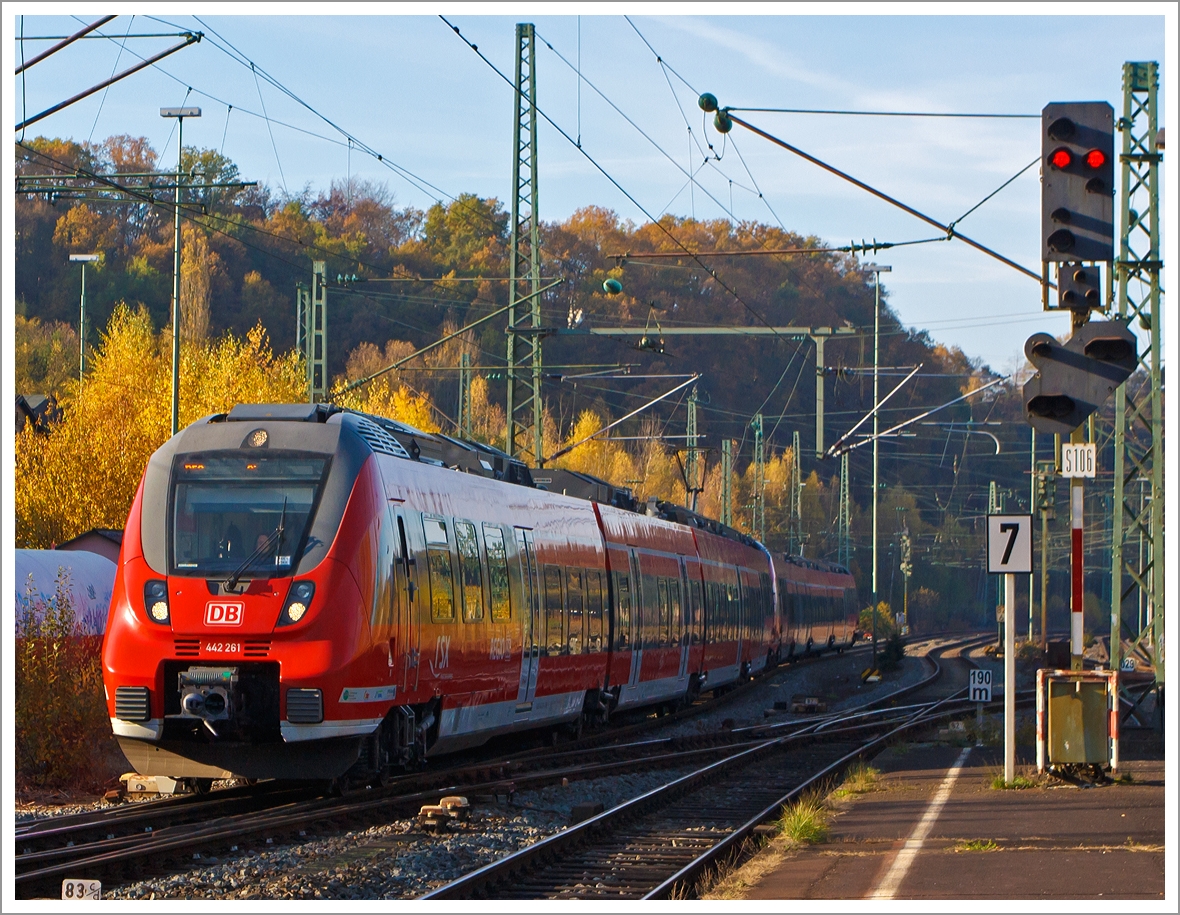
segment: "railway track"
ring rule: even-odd
[[[415,813],[418,807],[444,794],[503,795],[515,790],[615,773],[696,765],[757,749],[769,740],[793,740],[818,730],[830,731],[821,737],[828,742],[839,737],[832,715],[807,720],[709,732],[691,736],[616,742],[636,730],[634,724],[590,741],[571,744],[558,750],[535,751],[431,773],[403,776],[386,787],[364,791],[338,799],[305,789],[277,786],[231,789],[203,797],[188,797],[114,808],[96,813],[29,824],[17,830],[15,867],[17,896],[26,898],[55,893],[62,879],[95,878],[118,884],[151,873],[192,866],[192,860],[236,849],[239,844],[297,838],[310,832],[372,824]],[[860,707],[858,727],[898,714],[895,710],[873,711],[868,707],[891,703],[933,682],[941,672],[933,661],[931,674],[917,685],[893,692]],[[717,708],[713,701],[699,704],[697,714]],[[667,717],[649,722],[648,728],[669,722]],[[607,747],[602,737],[616,741]]]
[[[848,764],[873,752],[898,735],[974,708],[957,690],[949,696],[923,703],[830,715],[807,726],[790,723],[743,729],[752,738],[750,744],[681,778],[465,876],[426,895],[426,899],[488,898],[507,899],[599,898],[604,899],[664,898],[686,895],[709,867],[736,852],[746,838],[807,790],[836,778]],[[939,665],[929,677],[904,692],[914,693],[929,689],[942,672]],[[971,639],[960,644],[953,659],[966,661],[963,653],[986,639]],[[768,733],[793,728],[790,733],[768,739]],[[870,704],[896,703],[897,695]]]

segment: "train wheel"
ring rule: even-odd
[[[192,778],[188,780],[193,793],[197,795],[207,795],[212,791],[213,778]]]

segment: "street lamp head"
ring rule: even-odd
[[[69,254],[69,261],[74,262],[92,263],[100,260],[101,255],[96,253],[94,254]]]
[[[175,107],[171,108],[165,107],[160,109],[160,117],[167,117],[180,118],[191,117],[201,117],[201,109],[198,107]]]
[[[892,268],[891,266],[872,264],[867,264],[864,269],[868,272],[872,272],[878,274],[882,272],[891,272]]]

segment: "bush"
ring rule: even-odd
[[[15,754],[17,783],[41,787],[70,785],[92,787],[104,779],[103,755],[112,743],[101,673],[100,637],[81,634],[72,604],[69,571],[59,568],[53,596],[45,600],[34,592],[31,581],[17,623],[15,662]]]
[[[895,631],[888,638],[878,656],[878,665],[881,670],[891,670],[898,667],[905,655],[905,641],[899,633]]]

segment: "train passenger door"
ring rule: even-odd
[[[421,534],[421,521],[417,525],[410,523],[405,511],[399,507],[394,510],[397,532],[397,543],[400,553],[400,561],[402,565],[406,612],[400,623],[404,644],[401,650],[403,654],[401,689],[411,693],[418,688],[420,652],[421,622],[420,615],[425,602],[421,599],[419,570],[416,556],[425,554],[424,543]]]
[[[637,553],[635,549],[629,549],[630,558],[632,589],[631,635],[632,657],[628,687],[633,690],[638,686],[642,664],[643,644],[643,617],[645,610],[645,599],[643,593],[642,577]]]
[[[530,713],[535,695],[540,652],[539,645],[545,636],[541,615],[539,591],[540,581],[537,568],[532,531],[517,527],[515,531],[524,605],[521,609],[521,648],[522,662],[516,712],[519,716]]]
[[[679,623],[673,622],[674,631],[679,632],[680,644],[680,660],[678,670],[678,678],[686,678],[691,639],[690,634],[692,621],[689,609],[689,585],[686,564],[684,558],[679,557],[680,576],[676,595],[672,599],[672,611],[679,616]]]

